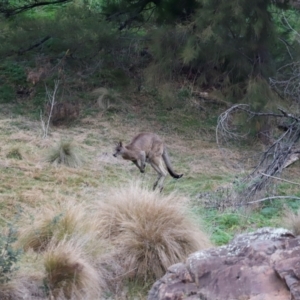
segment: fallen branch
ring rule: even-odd
[[[252,204],[261,202],[269,200],[278,199],[293,199],[300,200],[300,197],[292,196],[270,196],[272,197],[268,197],[253,201],[248,202],[247,204]]]
[[[291,181],[287,180],[277,177],[262,173],[261,171],[260,174],[263,174],[261,175],[265,176],[275,179],[286,182],[297,185],[300,185],[300,183],[298,183]]]
[[[244,138],[247,134],[241,134],[232,121],[233,115],[239,111],[249,114],[249,118],[260,117],[284,118],[286,131],[281,134],[263,153],[253,172],[244,179],[246,183],[246,187],[240,194],[241,203],[245,204],[254,198],[256,194],[266,188],[270,181],[270,178],[279,178],[274,175],[279,174],[289,165],[300,158],[298,157],[293,157],[298,149],[297,145],[300,139],[300,118],[280,108],[277,110],[281,113],[265,112],[255,112],[250,110],[249,105],[245,104],[237,104],[224,112],[219,116],[216,128],[216,141],[220,149],[221,147],[221,142],[228,142],[230,139],[237,140]],[[274,138],[270,138],[270,140],[274,140]]]

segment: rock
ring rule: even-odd
[[[296,300],[300,299],[300,237],[295,237],[292,233],[285,229],[262,228],[252,233],[241,234],[235,238],[227,245],[216,248],[212,248],[194,253],[188,257],[185,263],[181,263],[171,266],[163,277],[154,284],[148,295],[148,300],[192,300],[196,299],[211,300]]]

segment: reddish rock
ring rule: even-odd
[[[189,256],[186,262],[174,265],[169,268],[165,276],[155,283],[149,293],[148,300],[192,300],[196,299],[211,300],[300,300],[300,237],[295,237],[289,230],[282,229],[262,228],[255,232],[239,235],[227,245],[197,252]]]

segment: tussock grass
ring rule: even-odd
[[[103,285],[103,281],[99,275],[99,272],[84,258],[84,254],[82,252],[82,246],[78,245],[76,241],[62,241],[58,244],[50,245],[47,251],[44,255],[44,263],[46,275],[45,281],[48,286],[51,295],[56,299],[101,299],[100,296]]]
[[[22,220],[20,222],[20,226],[18,244],[21,247],[25,250],[31,248],[35,251],[42,251],[46,249],[51,240],[58,242],[67,238],[67,239],[75,235],[84,235],[93,231],[94,231],[93,224],[90,219],[87,218],[84,206],[73,201],[69,200],[70,201],[49,205],[50,204],[44,206],[38,211],[34,212],[34,215],[28,216],[27,214],[27,222]]]
[[[282,220],[282,226],[286,228],[291,230],[296,236],[300,235],[300,210],[296,211],[298,212],[293,212],[292,210],[288,209],[286,209]]]
[[[23,158],[23,157],[19,149],[18,148],[14,148],[12,149],[7,153],[6,157],[8,158],[22,160]]]
[[[0,285],[0,300],[7,300],[36,299],[40,299],[40,300],[48,298],[46,294],[44,289],[42,288],[43,284],[43,279],[42,274],[36,274],[32,275],[32,269],[30,274],[25,274],[14,277],[11,281]]]
[[[113,190],[109,196],[109,200],[97,203],[98,228],[100,237],[111,240],[118,250],[118,254],[117,258],[125,268],[129,277],[139,279],[146,282],[149,279],[156,279],[162,276],[170,265],[183,261],[191,253],[211,246],[209,239],[187,212],[185,208],[186,199],[174,193],[166,195],[151,191],[137,183],[132,182],[128,186]]]
[[[62,164],[68,167],[74,167],[72,168],[80,167],[83,163],[83,158],[79,151],[79,149],[71,142],[73,141],[65,141],[63,140],[59,142],[57,146],[53,147],[49,152],[46,158],[46,162],[48,162],[55,165]]]

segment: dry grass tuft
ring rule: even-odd
[[[22,160],[23,158],[22,154],[21,154],[19,149],[18,148],[14,148],[12,149],[7,153],[6,157],[9,158],[13,159]]]
[[[21,300],[26,299],[37,300],[48,299],[44,289],[42,288],[43,284],[43,278],[40,276],[25,274],[27,275],[18,276],[14,278],[10,281],[4,284],[1,284],[0,289],[0,300]]]
[[[68,241],[61,241],[58,245],[54,244],[50,246],[44,256],[44,263],[46,274],[45,282],[48,286],[51,295],[56,299],[101,299],[100,296],[103,286],[101,278],[97,270],[91,266],[91,264],[84,258],[81,246],[79,246],[76,242]]]
[[[296,236],[300,235],[300,210],[299,210],[296,212],[291,211],[290,209],[286,209],[284,215],[282,222],[283,225],[282,226],[286,228],[291,230]]]
[[[113,190],[108,201],[98,203],[97,212],[99,227],[98,229],[101,237],[111,240],[118,250],[118,258],[121,264],[125,267],[128,277],[144,280],[160,278],[166,271],[169,266],[182,261],[191,253],[195,251],[210,247],[211,244],[207,236],[191,218],[187,212],[184,206],[185,199],[175,194],[165,195],[160,194],[141,187],[140,183],[133,183],[126,187]]]
[[[80,153],[78,149],[73,145],[71,141],[60,141],[56,147],[52,148],[48,155],[46,159],[46,161],[55,165],[62,164],[66,166],[76,168],[76,167],[80,167],[83,163],[83,158]]]
[[[25,250],[31,248],[35,251],[42,251],[46,249],[51,240],[55,240],[57,242],[75,235],[83,235],[90,232],[94,228],[90,228],[93,226],[85,214],[85,207],[72,201],[67,201],[60,204],[43,206],[40,210],[35,212],[33,216],[30,216],[26,223],[20,224],[20,229],[19,233],[18,246],[21,247]]]

